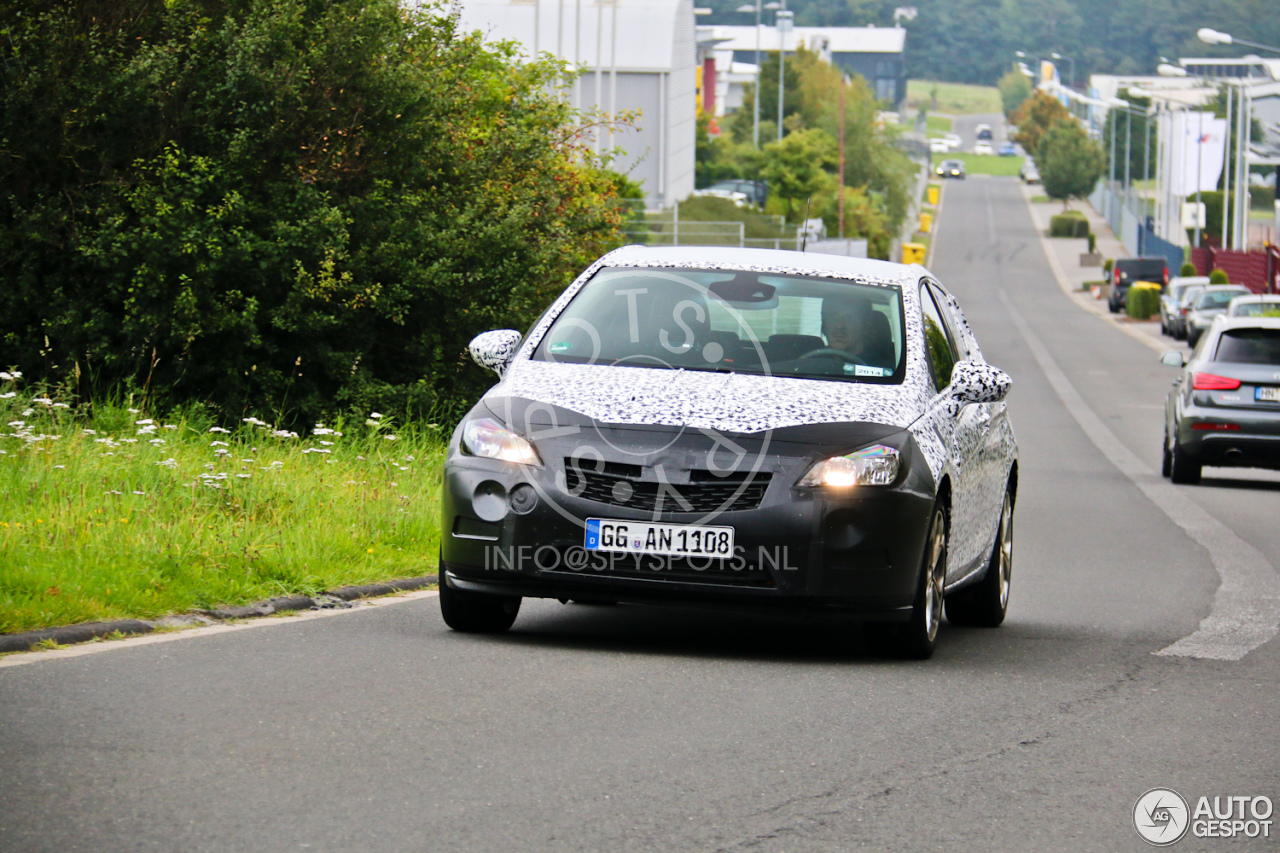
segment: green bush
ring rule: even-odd
[[[1135,319],[1144,320],[1148,319],[1158,310],[1160,290],[1160,286],[1156,284],[1138,282],[1131,286],[1128,292],[1126,302],[1126,311],[1129,316]]]
[[[229,421],[254,412],[304,421],[335,411],[421,412],[462,407],[493,381],[463,356],[470,337],[492,328],[526,328],[580,270],[617,242],[622,215],[611,176],[576,138],[581,121],[559,92],[566,78],[558,62],[518,60],[513,45],[486,42],[437,5],[411,12],[397,0],[245,0],[233,3],[176,2],[5,4],[0,113],[0,365],[20,367],[33,381],[73,385],[79,400],[98,401],[141,390],[157,408],[202,400]]]
[[[1197,272],[1196,267],[1191,263],[1187,262],[1182,265],[1179,272],[1180,276],[1185,277],[1196,276]]]
[[[1114,264],[1114,260],[1110,258],[1105,259],[1103,267],[1103,273],[1109,276]]]
[[[1088,250],[1090,254],[1096,253],[1096,235],[1091,231],[1087,234],[1088,244]]]
[[[1060,237],[1085,238],[1090,234],[1087,220],[1080,214],[1076,212],[1067,212],[1052,216],[1050,222],[1049,237]]]
[[[1229,276],[1223,269],[1215,269],[1211,271],[1209,276],[1210,284],[1229,284]]]

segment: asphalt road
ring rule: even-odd
[[[1268,642],[1235,661],[1154,654],[1195,631],[1213,605],[1219,577],[1209,553],[1147,495],[1159,479],[1160,404],[1171,377],[1149,348],[1072,306],[1053,279],[1014,180],[973,178],[947,187],[933,269],[964,303],[988,359],[1013,374],[1012,412],[1022,451],[1010,620],[994,631],[943,626],[940,650],[930,662],[877,660],[840,625],[674,609],[612,608],[528,602],[511,634],[495,638],[452,634],[440,622],[436,598],[161,643],[119,643],[94,654],[0,667],[0,850],[7,851],[685,851],[1145,850],[1130,821],[1135,800],[1151,787],[1170,786],[1186,796],[1280,795],[1280,642]],[[1220,477],[1210,468],[1204,485],[1177,492],[1276,563],[1280,543],[1274,516],[1280,477]],[[1149,469],[1149,474],[1124,474],[1080,425],[1089,412]],[[1183,839],[1179,850],[1280,850],[1274,831],[1270,840]],[[1062,402],[1063,379],[1078,392],[1074,409]]]

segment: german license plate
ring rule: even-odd
[[[1280,387],[1257,387],[1255,390],[1255,400],[1267,402],[1280,402]]]
[[[726,526],[703,526],[648,523],[629,520],[588,519],[586,525],[585,550],[625,553],[643,555],[694,556],[718,558],[731,558],[734,554],[734,528]]]

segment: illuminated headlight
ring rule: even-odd
[[[897,449],[882,445],[876,445],[847,455],[835,457],[816,463],[797,485],[806,486],[848,487],[855,486],[876,486],[891,485],[897,477],[900,455]]]
[[[464,427],[461,442],[464,451],[478,457],[499,459],[504,461],[541,467],[541,462],[534,448],[527,440],[504,428],[491,419],[482,418],[467,422]]]

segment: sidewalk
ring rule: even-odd
[[[1086,282],[1103,281],[1102,267],[1081,267],[1080,256],[1088,252],[1088,241],[1082,238],[1047,238],[1050,217],[1062,211],[1061,202],[1031,202],[1034,196],[1043,194],[1043,187],[1024,184],[1022,188],[1035,225],[1038,230],[1061,288],[1080,308],[1092,313],[1160,353],[1173,349],[1186,348],[1183,344],[1161,334],[1159,317],[1148,321],[1136,321],[1123,314],[1110,314],[1105,299],[1095,299],[1085,287]],[[1116,259],[1126,257],[1128,253],[1103,219],[1087,202],[1073,202],[1073,208],[1084,213],[1095,236],[1097,251],[1105,258]]]

